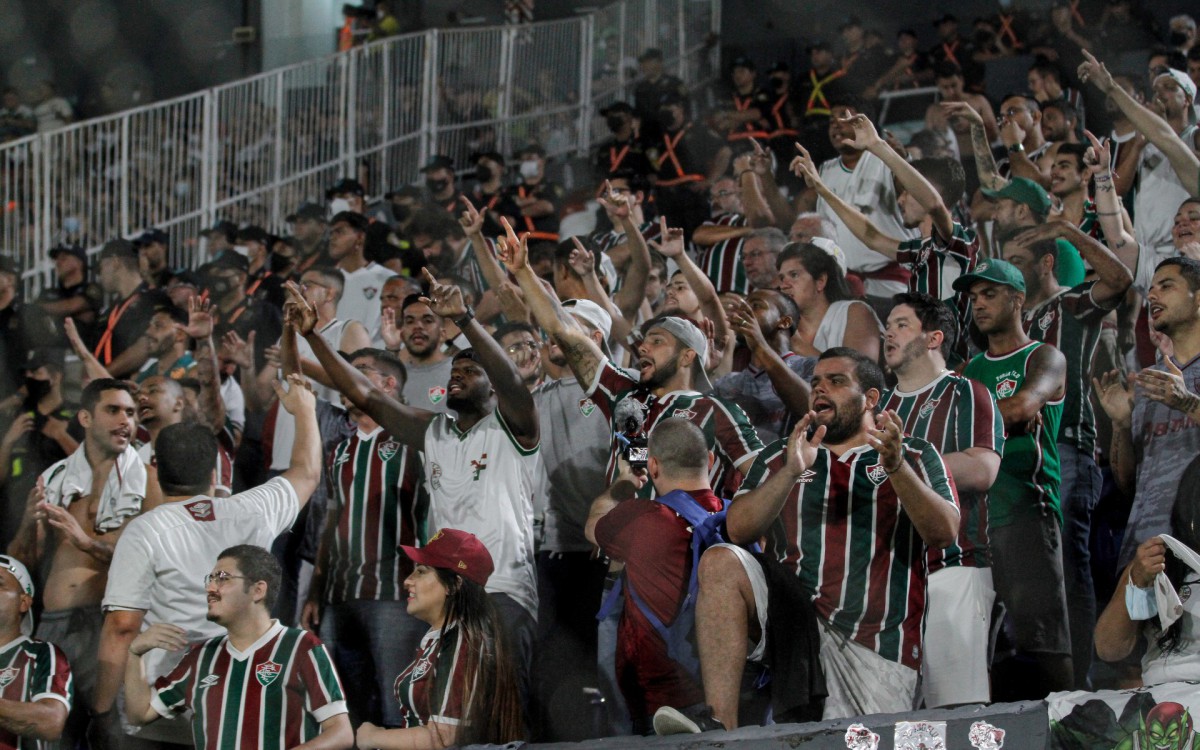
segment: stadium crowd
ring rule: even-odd
[[[714,108],[702,111],[649,48],[632,99],[603,109],[610,135],[594,152],[588,202],[569,202],[540,145],[429,160],[422,185],[401,186],[372,206],[360,181],[344,178],[288,215],[289,235],[222,220],[203,233],[208,262],[196,269],[171,269],[162,228],[107,242],[92,258],[77,244],[51,248],[58,283],[22,300],[17,266],[0,255],[0,490],[0,663],[0,746],[393,748],[679,732],[1029,699],[1059,692],[1200,679],[1198,575],[1200,420],[1200,178],[1195,21],[1181,16],[1147,70],[1113,71],[1080,44],[1082,30],[1064,5],[1022,91],[982,91],[989,46],[960,35],[953,15],[938,19],[939,44],[925,52],[903,31],[891,59],[866,43],[861,21],[847,20],[838,45],[812,44],[805,73],[736,58]],[[940,91],[906,139],[872,123],[879,92],[931,83]],[[1173,625],[1154,620],[1154,589],[1180,591]]]

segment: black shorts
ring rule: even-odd
[[[1016,521],[1012,524],[989,530],[991,549],[994,587],[998,599],[1003,602],[1015,625],[1018,650],[1032,653],[1071,655],[1071,648],[1062,561],[1062,542],[1058,519],[1053,513]]]

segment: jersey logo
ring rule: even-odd
[[[1181,603],[1186,603],[1190,597],[1192,592],[1192,587],[1189,585],[1183,585],[1179,591],[1179,595]]]
[[[393,440],[388,440],[377,446],[377,454],[380,460],[385,462],[389,461],[397,454],[399,447],[399,443]]]
[[[1055,317],[1053,310],[1047,310],[1043,316],[1038,320],[1038,325],[1044,334],[1053,322]]]
[[[861,723],[856,723],[850,725],[847,729],[844,738],[848,750],[877,750],[880,739],[880,736]]]
[[[996,391],[997,399],[1002,400],[1011,397],[1017,391],[1017,381],[1013,378],[1005,378],[997,383]]]
[[[681,418],[687,420],[694,420],[696,416],[696,412],[689,409],[677,409],[671,414],[672,418]]]
[[[344,452],[339,454],[335,457],[333,462],[333,466],[336,467],[340,466],[345,463],[349,460],[349,454]]]
[[[431,461],[430,484],[433,489],[440,491],[441,489],[440,479],[442,475],[442,470],[439,464]]]
[[[1003,747],[1006,731],[983,721],[976,721],[971,726],[969,732],[969,739],[971,746],[977,750],[999,750]]]
[[[470,461],[473,471],[473,481],[478,481],[480,477],[481,472],[487,468],[486,459],[487,461],[487,454],[483,453],[479,459]]]
[[[924,404],[919,411],[919,418],[927,418],[937,407],[939,405],[940,399],[933,399]]]
[[[431,667],[431,661],[427,658],[421,658],[416,664],[410,674],[411,680],[415,682],[423,678],[429,671]]]
[[[273,683],[279,675],[283,665],[271,661],[267,661],[257,666],[255,670],[256,677],[262,686],[266,687]]]
[[[883,481],[887,479],[887,474],[886,470],[882,465],[877,463],[868,467],[866,472],[869,479],[876,485],[880,485]]]
[[[8,667],[0,671],[0,690],[2,690],[12,683],[19,674],[19,670],[13,667]]]
[[[816,475],[815,470],[811,469],[807,469],[799,476],[797,481],[801,483],[811,483],[815,479]]]
[[[210,674],[201,680],[198,684],[199,688],[204,689],[212,686],[218,683],[220,679],[220,674]]]
[[[596,405],[591,398],[584,398],[579,401],[579,407],[580,411],[585,418],[590,416],[596,410]]]
[[[367,300],[371,300],[375,297],[379,290],[375,287],[365,287],[362,291],[364,296]]]
[[[184,504],[184,507],[193,518],[195,520],[203,522],[210,522],[215,520],[215,516],[212,500],[199,500]]]
[[[441,386],[435,386],[428,389],[428,397],[430,402],[434,404],[440,403],[446,397],[446,388]]]

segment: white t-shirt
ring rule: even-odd
[[[903,240],[919,237],[919,230],[906,229],[903,225],[896,199],[892,173],[881,159],[865,151],[853,170],[847,170],[839,157],[825,161],[820,168],[821,178],[834,194],[863,213],[883,234]],[[817,199],[816,212],[830,220],[836,228],[836,243],[844,251],[849,271],[875,271],[891,262],[889,258],[870,249],[853,234],[823,199]],[[904,283],[869,279],[865,283],[869,294],[879,296],[888,296],[908,290]]]
[[[294,416],[279,406],[274,425],[270,469],[276,471],[286,470],[290,466],[296,428]],[[317,332],[330,348],[340,352],[340,343],[348,321],[336,317]],[[335,389],[329,388],[310,380],[316,396],[341,408],[340,393]],[[297,355],[302,359],[316,360],[316,356],[311,347],[303,337],[297,335],[296,342]]]
[[[861,304],[871,310],[866,304],[856,300],[842,300],[831,304],[823,318],[814,337],[813,346],[816,350],[822,352],[830,348],[843,346],[849,312],[852,305]],[[877,327],[881,334],[883,330],[872,309],[871,313]]]
[[[141,610],[146,613],[144,625],[166,622],[184,628],[191,644],[224,634],[224,628],[206,620],[207,600],[203,579],[213,568],[221,551],[238,544],[251,544],[269,549],[274,539],[293,524],[301,508],[295,491],[288,479],[277,477],[260,486],[224,499],[202,496],[162,505],[131,520],[116,545],[102,605],[104,610]],[[149,682],[169,672],[185,654],[156,649],[145,655],[144,662]],[[152,732],[164,738],[180,736],[178,727],[163,727],[164,733]],[[186,721],[172,720],[182,726],[185,738],[191,734]],[[151,733],[142,732],[138,735],[149,738]]]
[[[386,267],[371,262],[354,272],[342,271],[344,282],[344,291],[337,308],[336,317],[345,320],[356,320],[363,324],[371,340],[376,338],[380,326],[381,312],[379,298],[385,281],[397,275]]]
[[[1174,217],[1182,203],[1190,196],[1164,154],[1152,144],[1147,144],[1142,152],[1138,165],[1138,190],[1134,201],[1135,237],[1141,247],[1136,282],[1143,290],[1148,289],[1155,268],[1160,261],[1179,255],[1173,244],[1172,231]],[[1179,136],[1190,144],[1196,127],[1191,125]]]
[[[459,431],[454,417],[447,414],[436,414],[426,431],[423,468],[430,504],[427,528],[431,533],[444,528],[455,528],[475,534],[487,548],[494,562],[494,571],[485,587],[489,593],[505,593],[525,607],[536,620],[538,599],[535,568],[534,497],[543,470],[539,448],[525,449],[518,444],[496,409],[465,433]]]
[[[219,393],[225,406],[227,419],[239,430],[244,428],[245,422],[245,397],[240,385],[235,377],[225,377],[221,384]]]

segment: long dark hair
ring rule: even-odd
[[[1180,479],[1179,488],[1171,516],[1171,535],[1194,551],[1200,551],[1200,458],[1196,458],[1185,470]],[[1168,548],[1165,558],[1164,571],[1173,587],[1179,591],[1183,585],[1196,584],[1194,571]],[[1164,631],[1157,640],[1157,646],[1164,655],[1178,649],[1184,618],[1180,618]]]
[[[808,243],[788,243],[781,252],[776,261],[777,268],[781,267],[783,262],[793,259],[798,260],[815,282],[824,276],[826,280],[823,294],[829,304],[840,301],[853,298],[845,273],[834,257],[819,246]]]
[[[475,744],[503,744],[525,738],[525,728],[515,670],[498,613],[482,586],[447,569],[433,568],[447,592],[444,631],[457,626],[463,647],[465,678],[468,694],[462,697],[463,713],[454,744],[460,746]]]

